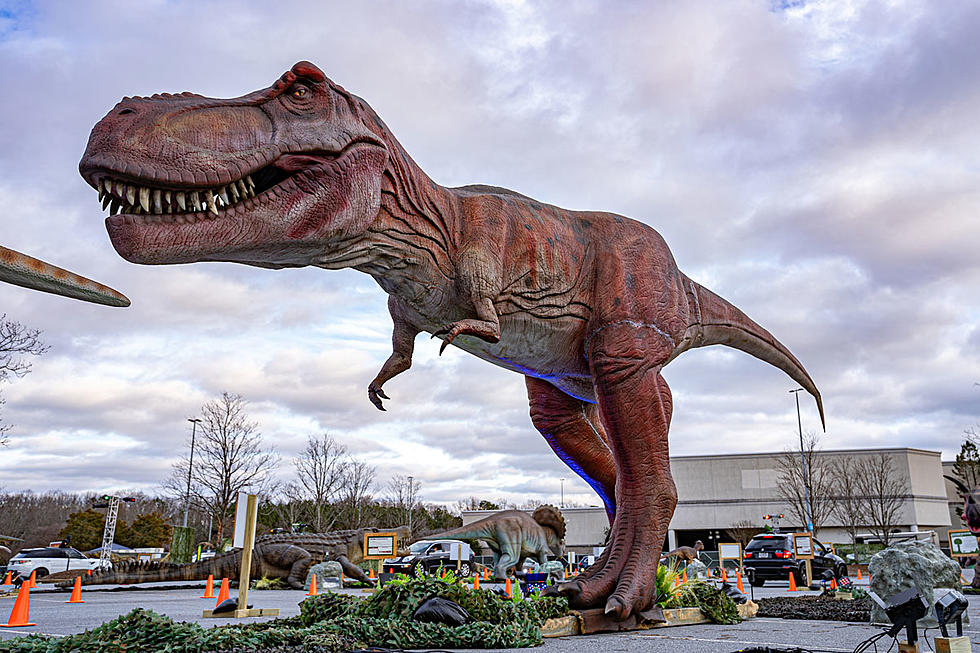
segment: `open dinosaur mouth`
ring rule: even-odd
[[[348,144],[341,152],[312,151],[283,154],[265,166],[232,182],[214,188],[165,186],[159,185],[152,179],[127,180],[116,177],[110,172],[94,175],[91,183],[98,191],[103,210],[108,209],[109,217],[120,214],[147,216],[142,219],[147,222],[184,222],[209,217],[219,217],[225,212],[239,208],[249,208],[266,194],[273,193],[299,174],[333,164],[340,165],[340,161],[359,146],[377,147],[376,143],[357,141]]]

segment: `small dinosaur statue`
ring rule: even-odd
[[[294,589],[303,589],[307,571],[311,565],[326,560],[334,560],[340,563],[347,577],[364,582],[373,582],[357,565],[363,558],[363,537],[366,532],[373,532],[377,529],[362,529],[315,533],[291,534],[271,534],[257,537],[254,544],[250,577],[283,578]],[[163,562],[123,562],[114,565],[112,569],[94,572],[91,576],[81,576],[83,584],[124,584],[186,580],[205,580],[209,575],[235,580],[239,579],[242,549],[235,549],[199,562],[186,564]],[[400,541],[406,541],[410,534],[407,526],[394,529]]]
[[[440,187],[415,163],[373,109],[306,61],[297,63],[268,88],[233,99],[214,99],[188,93],[123,98],[93,129],[79,169],[110,213],[105,223],[114,248],[124,259],[141,264],[180,264],[204,261],[226,261],[274,269],[315,266],[327,269],[352,268],[371,275],[386,293],[393,324],[393,351],[368,387],[368,398],[383,411],[384,383],[410,368],[416,335],[425,332],[474,355],[525,376],[532,423],[564,462],[594,488],[604,502],[610,522],[609,546],[587,571],[560,588],[577,608],[601,607],[619,620],[652,606],[659,555],[677,500],[667,449],[673,398],[660,370],[688,349],[719,344],[737,348],[777,367],[813,395],[823,420],[822,399],[812,379],[790,351],[740,310],[680,272],[663,238],[647,225],[613,213],[566,210],[503,188],[481,185]]]
[[[670,557],[675,557],[679,561],[684,561],[686,565],[698,559],[699,553],[704,550],[704,546],[701,540],[697,540],[693,547],[685,546],[678,547],[662,556],[662,559]]]
[[[469,542],[481,541],[486,543],[493,555],[494,578],[504,580],[513,569],[522,567],[526,558],[531,557],[541,564],[547,562],[549,556],[559,557],[564,553],[565,521],[559,510],[553,506],[545,505],[537,508],[531,516],[520,510],[504,510],[462,527],[431,536],[426,539],[451,539]]]

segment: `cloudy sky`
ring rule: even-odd
[[[267,441],[288,461],[310,433],[328,431],[386,478],[398,472],[421,478],[423,500],[449,502],[468,496],[557,501],[562,476],[567,499],[595,505],[596,496],[558,461],[529,424],[523,380],[451,348],[440,359],[436,342],[419,337],[413,370],[387,383],[389,412],[375,411],[364,390],[389,352],[390,325],[383,293],[367,275],[311,269],[270,271],[226,264],[142,268],[125,262],[111,249],[97,198],[76,172],[90,129],[122,96],[186,90],[224,98],[267,86],[299,59],[312,60],[337,82],[370,102],[421,166],[442,185],[488,182],[567,208],[612,211],[644,221],[664,235],[682,269],[766,326],[801,359],[824,394],[828,425],[824,447],[911,446],[955,453],[965,429],[980,421],[980,42],[980,4],[910,1],[528,2],[13,2],[0,0],[0,243],[107,283],[132,298],[130,309],[112,309],[1,285],[0,313],[42,330],[50,349],[28,376],[5,386],[2,420],[13,424],[10,446],[0,451],[0,486],[6,489],[157,490],[190,434],[186,419],[223,391],[242,394]],[[714,348],[690,351],[665,369],[676,399],[670,446],[675,455],[782,450],[796,440],[796,415],[788,377],[739,351]],[[815,406],[803,396],[803,429],[818,429]]]

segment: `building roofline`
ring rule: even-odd
[[[936,450],[930,450],[912,447],[886,447],[882,448],[868,448],[817,450],[817,455],[837,454],[835,455],[862,453],[903,452],[925,454],[941,456],[941,452]],[[671,460],[718,459],[745,458],[755,458],[770,457],[782,455],[788,451],[780,451],[776,452],[750,452],[746,453],[678,455],[670,456]],[[797,453],[791,450],[787,453]]]

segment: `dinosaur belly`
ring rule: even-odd
[[[488,343],[478,338],[463,335],[455,340],[454,344],[465,351],[505,369],[548,381],[571,396],[590,402],[595,402],[591,376],[582,352],[585,322],[574,317],[561,317],[546,319],[522,312],[500,317],[501,339],[499,343]]]

